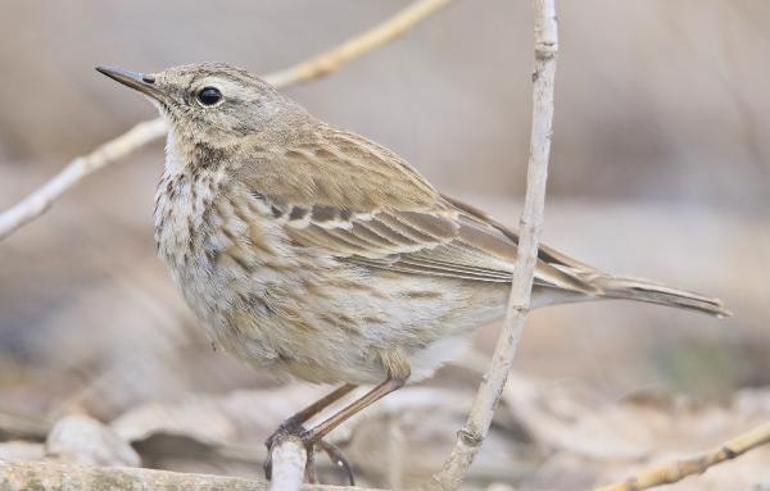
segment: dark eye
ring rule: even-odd
[[[222,94],[217,88],[213,87],[205,87],[198,92],[197,97],[201,104],[205,106],[212,106],[218,103],[222,98]]]

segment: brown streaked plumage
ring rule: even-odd
[[[221,63],[181,66],[148,76],[102,67],[98,70],[148,96],[168,119],[170,127],[165,168],[157,193],[155,217],[157,247],[187,302],[206,327],[212,341],[251,364],[283,371],[313,382],[344,383],[342,388],[286,421],[281,431],[299,433],[309,445],[318,444],[341,459],[321,438],[349,416],[409,381],[426,377],[454,355],[463,338],[477,326],[503,316],[517,252],[518,235],[472,207],[436,191],[410,164],[393,152],[365,138],[324,123],[251,73]],[[533,294],[533,306],[604,299],[629,299],[727,315],[719,300],[641,280],[614,276],[592,268],[546,246],[540,247]],[[309,431],[301,427],[307,419],[350,391],[353,384],[379,383],[372,391]]]

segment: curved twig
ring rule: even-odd
[[[391,18],[362,34],[346,41],[332,50],[315,57],[307,61],[269,75],[265,77],[267,81],[276,86],[292,85],[316,79],[333,73],[349,62],[360,57],[368,52],[389,42],[402,35],[422,20],[446,6],[452,0],[419,0],[408,6]]]

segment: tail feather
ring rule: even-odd
[[[602,296],[609,298],[626,299],[670,306],[698,311],[719,317],[731,316],[731,312],[726,309],[721,300],[708,297],[692,292],[669,287],[644,280],[626,277],[617,277],[609,276],[600,276],[592,279],[591,283],[603,290]]]

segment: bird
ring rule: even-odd
[[[255,367],[288,374],[311,383],[340,384],[339,388],[286,420],[266,442],[270,448],[278,437],[290,434],[300,437],[311,453],[316,444],[343,466],[345,457],[323,437],[348,418],[402,386],[429,378],[441,365],[460,355],[474,329],[504,316],[518,251],[518,232],[499,223],[479,209],[438,191],[413,165],[393,151],[362,136],[326,123],[265,81],[246,70],[222,63],[200,63],[174,67],[155,73],[139,73],[113,67],[96,67],[99,72],[145,95],[169,124],[165,163],[155,197],[154,226],[157,251],[186,302],[199,319],[213,344]],[[609,299],[625,299],[698,311],[720,317],[730,315],[720,300],[644,280],[610,274],[583,263],[549,246],[539,245],[531,307]],[[310,419],[361,385],[374,385],[369,391],[310,429],[304,426]]]

